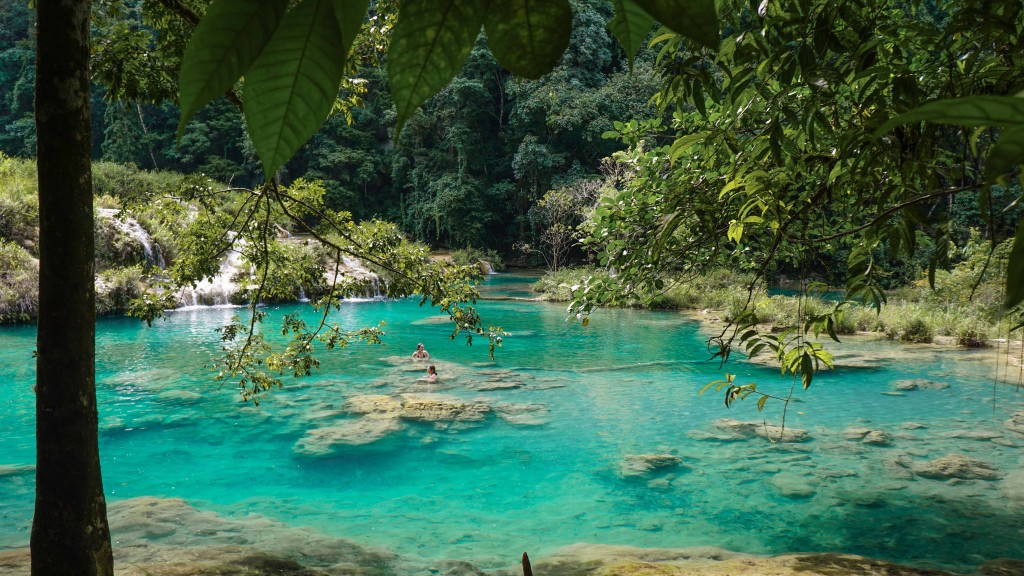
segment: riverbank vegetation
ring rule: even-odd
[[[785,288],[769,287],[753,273],[739,273],[719,268],[693,278],[665,278],[663,289],[645,293],[620,291],[627,295],[606,305],[655,309],[694,310],[709,313],[724,323],[745,322],[770,332],[798,329],[810,318],[830,315],[843,302],[835,317],[834,331],[838,336],[859,333],[875,333],[900,342],[925,343],[942,340],[970,347],[986,346],[995,338],[1021,338],[1020,329],[1011,331],[1002,314],[1004,280],[1002,270],[1011,247],[1011,241],[1005,241],[993,249],[975,234],[963,249],[961,259],[951,270],[937,272],[932,287],[925,270],[919,270],[917,281],[884,293],[887,303],[879,309],[856,301],[845,301],[846,293],[819,282]],[[617,280],[605,270],[593,267],[578,267],[547,273],[534,284],[533,289],[541,299],[570,302],[590,283],[606,285]]]

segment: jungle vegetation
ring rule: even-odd
[[[210,275],[219,256],[243,242],[258,273],[253,304],[272,288],[270,270],[281,256],[268,240],[278,218],[287,218],[335,254],[361,257],[394,274],[393,296],[417,293],[450,312],[458,330],[496,340],[467,304],[474,299],[467,270],[437,265],[374,215],[394,219],[414,238],[454,247],[507,248],[540,238],[530,221],[549,227],[543,250],[553,268],[589,254],[608,273],[574,291],[574,312],[583,320],[594,307],[628,298],[653,299],[674,281],[729,266],[752,272],[749,295],[769,273],[822,276],[846,284],[851,294],[878,308],[911,256],[926,253],[930,280],[953,263],[975,227],[993,249],[1015,234],[1024,133],[1021,101],[1021,7],[1018,2],[791,1],[781,3],[639,0],[483,4],[471,0],[379,2],[367,9],[367,0],[219,0],[76,3],[72,9],[50,0],[36,1],[36,45],[26,31],[33,14],[11,3],[3,13],[3,151],[38,158],[39,280],[37,513],[32,536],[33,574],[108,574],[112,572],[96,446],[93,364],[95,250],[91,161],[100,158],[151,168],[202,171],[230,185],[232,210],[203,212],[174,281],[187,282]],[[261,313],[225,328],[227,376],[250,398],[278,383],[276,373],[309,371],[317,361],[305,348],[316,340],[327,348],[376,334],[328,325],[326,313],[344,292],[344,283],[318,301],[326,321],[312,327],[286,318],[294,346],[270,351],[254,329]],[[749,354],[768,349],[806,388],[828,352],[804,336],[814,327],[835,337],[840,308],[809,317],[794,334],[763,334],[748,304],[718,341],[724,359],[737,341]],[[1013,315],[1024,294],[1023,240],[1009,246],[1003,311]],[[594,192],[596,208],[562,210],[561,192],[577,198]],[[575,249],[569,224],[558,216],[580,221],[590,240]],[[157,295],[143,300],[141,315],[152,320],[165,304]],[[189,199],[201,204],[223,191],[199,184]],[[756,392],[727,378],[727,400]],[[27,107],[35,84],[34,115]]]

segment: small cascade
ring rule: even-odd
[[[226,306],[234,304],[238,301],[237,295],[241,291],[241,287],[235,279],[241,270],[242,258],[240,248],[236,243],[236,247],[228,252],[221,262],[217,275],[212,278],[205,279],[197,283],[195,287],[185,287],[179,299],[181,307],[218,306]]]
[[[379,299],[384,298],[384,294],[379,276],[365,267],[359,260],[344,254],[342,258],[342,273],[355,283],[362,285],[364,289],[361,296],[350,297],[349,299]],[[325,275],[329,282],[333,277],[333,271],[331,270]]]
[[[479,260],[477,265],[481,273],[485,275],[492,275],[496,273],[492,265],[489,261],[483,260]]]
[[[163,257],[161,247],[141,224],[133,218],[125,216],[122,220],[117,217],[119,211],[112,209],[98,209],[98,216],[110,218],[120,232],[135,239],[142,247],[146,265],[166,269],[166,263]]]

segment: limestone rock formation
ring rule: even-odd
[[[671,454],[642,454],[638,455],[629,455],[623,458],[618,467],[618,473],[621,478],[635,478],[649,475],[656,472],[661,472],[676,468],[681,464],[682,460],[678,457]]]
[[[793,442],[805,442],[812,438],[807,430],[785,427],[784,431],[782,427],[760,422],[745,422],[730,418],[723,418],[715,421],[714,425],[719,429],[744,438],[750,438],[757,436],[774,441]]]
[[[994,467],[986,462],[958,454],[952,454],[931,461],[915,463],[913,467],[914,473],[922,477],[942,480],[955,478],[960,479],[971,479],[994,480],[998,478],[998,473]]]

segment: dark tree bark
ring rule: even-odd
[[[90,33],[90,0],[37,0],[37,64],[35,106],[40,224],[40,290],[37,345],[37,455],[35,512],[31,536],[31,563],[33,576],[110,576],[114,571],[99,460],[94,365],[95,299],[89,79]]]

